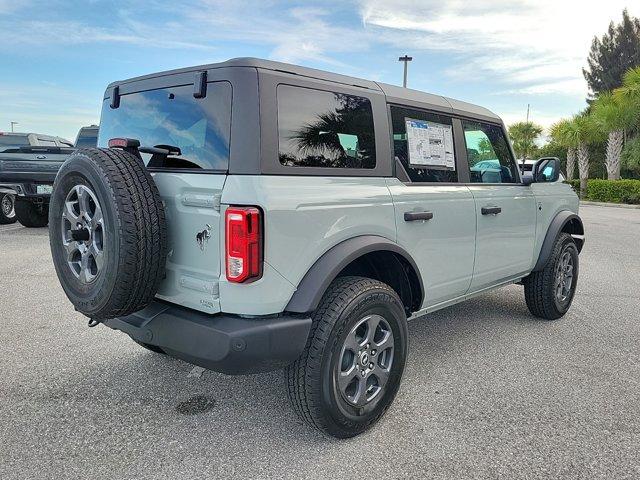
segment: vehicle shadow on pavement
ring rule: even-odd
[[[194,435],[215,436],[219,441],[232,436],[238,441],[267,433],[271,442],[286,444],[292,440],[312,444],[337,441],[325,438],[302,423],[288,406],[285,384],[282,372],[243,376],[229,376],[196,368],[187,363],[142,349],[118,332],[106,330],[100,332],[100,339],[88,347],[85,367],[76,375],[59,377],[57,381],[39,385],[36,392],[21,392],[38,405],[55,403],[63,411],[82,418],[82,422],[72,421],[69,426],[80,439],[85,435],[109,435],[116,424],[134,438],[144,439],[145,435],[166,436],[163,441],[191,442]],[[387,416],[375,430],[394,429],[401,425],[393,412],[406,410],[416,397],[424,397],[425,386],[430,391],[440,387],[430,387],[435,367],[448,362],[448,356],[473,355],[480,341],[484,349],[500,344],[500,338],[505,329],[518,328],[530,320],[520,291],[503,291],[490,294],[410,322],[410,359],[398,400]],[[522,306],[513,306],[517,295]],[[436,378],[438,384],[442,385],[443,379]]]

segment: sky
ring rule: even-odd
[[[57,135],[73,140],[81,126],[98,123],[103,92],[108,83],[148,73],[248,56],[278,60],[393,84],[402,84],[402,65],[397,58],[405,53],[414,57],[409,66],[409,87],[482,105],[499,114],[507,124],[525,119],[528,103],[531,107],[530,119],[545,127],[584,108],[588,90],[582,74],[593,36],[603,34],[612,20],[619,22],[625,6],[633,16],[640,16],[640,0],[597,0],[437,0],[329,0],[314,2],[262,0],[129,0],[125,2],[98,0],[0,0],[0,131],[9,131],[11,120],[19,123],[15,130]]]

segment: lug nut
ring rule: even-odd
[[[363,370],[362,369],[361,374],[363,377],[366,375],[366,372]]]
[[[374,363],[370,363],[369,366],[370,369],[373,369],[374,367]]]
[[[376,350],[375,349],[371,351],[371,354],[372,356],[376,354]]]

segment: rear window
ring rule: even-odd
[[[372,169],[376,166],[374,124],[371,103],[367,98],[345,94],[284,85],[280,85],[277,91],[278,107],[279,155],[281,165],[296,167],[352,168],[365,169]]]
[[[16,149],[22,147],[29,146],[30,144],[27,135],[6,135],[2,134],[4,135],[0,135],[0,152],[3,152],[7,150]]]
[[[109,100],[104,101],[98,139],[98,146],[107,147],[109,139],[121,137],[137,139],[143,147],[161,147],[167,145],[179,148],[181,154],[167,157],[142,153],[143,158],[149,167],[161,169],[228,170],[232,89],[229,82],[213,82],[207,84],[206,98],[197,99],[193,97],[193,89],[192,85],[145,91],[121,96],[119,109],[110,109]]]

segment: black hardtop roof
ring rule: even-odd
[[[286,63],[249,57],[240,57],[217,63],[196,66],[154,73],[111,83],[108,88],[118,85],[165,76],[169,76],[177,74],[229,67],[250,67],[261,69],[285,72],[300,76],[360,87],[383,92],[391,102],[400,103],[404,100],[425,104],[432,105],[440,110],[448,110],[462,115],[486,117],[495,121],[501,122],[500,118],[494,113],[484,107],[442,96],[427,93],[420,91],[372,81],[359,78]]]

